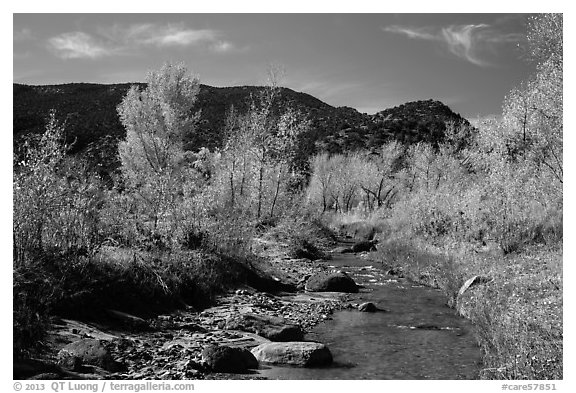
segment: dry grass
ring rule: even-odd
[[[276,225],[269,228],[262,235],[263,241],[272,241],[281,247],[283,252],[287,255],[293,258],[307,258],[312,260],[323,259],[329,259],[330,255],[325,253],[323,250],[335,244],[336,238],[332,230],[325,225],[322,221],[309,217],[302,217],[298,215],[292,215],[283,218]]]

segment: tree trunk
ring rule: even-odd
[[[234,178],[235,166],[235,160],[233,160],[232,167],[229,178],[231,190],[231,207],[234,208],[235,200]]]
[[[262,198],[263,179],[264,173],[264,168],[262,163],[259,170],[259,175],[258,196],[258,203],[257,216],[258,220],[261,216]]]
[[[276,188],[272,204],[270,213],[271,219],[273,216],[273,214],[278,195],[279,195],[279,193],[281,178],[282,167],[280,166],[279,171],[278,169],[277,177]]]
[[[246,177],[246,157],[244,154],[243,158],[242,171],[242,178],[240,188],[240,196],[243,196],[244,194],[244,189]]]

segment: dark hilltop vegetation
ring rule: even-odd
[[[295,358],[293,366],[312,367],[331,363],[332,355],[324,344],[303,341],[304,335],[320,322],[329,323],[331,312],[344,307],[383,312],[375,305],[353,305],[349,297],[365,288],[344,272],[330,268],[330,258],[345,253],[372,261],[386,276],[435,288],[443,293],[448,307],[471,323],[483,360],[478,379],[563,379],[563,287],[562,264],[563,226],[563,100],[562,15],[548,14],[530,18],[527,50],[538,71],[504,99],[502,118],[472,124],[437,100],[414,101],[370,115],[345,107],[333,107],[307,94],[280,87],[272,76],[267,86],[213,87],[199,84],[184,64],[167,64],[149,74],[145,83],[104,85],[82,83],[39,86],[14,84],[13,131],[13,296],[15,378],[165,378],[239,378],[260,362],[281,363]]]
[[[352,108],[331,106],[305,93],[299,93],[287,88],[279,88],[274,109],[275,115],[289,107],[298,110],[310,120],[312,126],[299,137],[299,152],[301,164],[305,166],[311,156],[322,151],[340,153],[362,149],[373,151],[378,150],[385,141],[395,140],[410,143],[425,141],[436,145],[442,140],[447,123],[470,126],[469,122],[440,102],[431,100],[412,102],[371,115],[363,114]],[[39,135],[44,132],[49,115],[53,110],[57,121],[66,125],[65,142],[70,145],[70,154],[81,154],[94,166],[107,173],[119,167],[120,163],[117,156],[117,144],[127,133],[119,118],[116,109],[131,86],[147,87],[145,83],[104,85],[83,83],[33,86],[13,84],[14,112],[13,122],[14,150],[19,151],[25,138],[31,134]],[[245,114],[248,110],[252,99],[260,96],[265,88],[252,86],[226,87],[213,87],[201,84],[194,110],[200,114],[194,133],[185,141],[184,149],[196,151],[203,147],[213,150],[222,147],[225,140],[224,130],[227,112],[233,107],[239,113]]]

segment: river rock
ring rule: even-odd
[[[352,251],[355,252],[363,252],[376,251],[376,245],[377,241],[373,240],[369,241],[363,241],[356,243],[352,246]]]
[[[331,364],[333,360],[332,355],[328,348],[324,344],[312,342],[287,342],[283,343],[268,343],[262,344],[252,349],[252,353],[259,362],[280,365],[289,365],[303,367],[319,367]]]
[[[378,308],[374,303],[370,302],[366,302],[361,304],[358,306],[358,311],[363,312],[367,312],[372,313],[378,311]]]
[[[249,369],[254,369],[258,367],[258,361],[252,353],[246,349],[233,347],[213,345],[209,345],[202,350],[202,360],[213,372],[232,373],[241,373],[245,372]]]
[[[303,332],[300,326],[288,323],[284,318],[250,313],[230,316],[226,321],[225,328],[229,330],[238,330],[255,333],[272,341],[299,341],[303,339]]]
[[[119,363],[113,360],[103,341],[94,339],[82,339],[67,345],[58,352],[57,359],[58,365],[64,369],[74,371],[78,371],[85,365],[97,366],[107,371],[116,372],[122,367]]]
[[[308,279],[305,285],[305,290],[311,292],[335,292],[358,293],[359,289],[353,279],[348,276],[345,272],[338,272],[328,273],[322,272],[313,275]]]

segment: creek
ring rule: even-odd
[[[258,370],[260,375],[270,379],[309,380],[334,379],[375,379],[380,380],[393,379],[397,380],[416,379],[477,379],[482,361],[482,355],[473,334],[470,322],[456,315],[453,309],[447,307],[445,295],[440,290],[416,284],[406,279],[387,275],[376,262],[367,260],[355,254],[335,254],[333,259],[324,262],[334,268],[345,271],[362,287],[359,293],[352,295],[350,301],[354,303],[371,302],[384,311],[371,313],[350,309],[335,312],[331,319],[316,326],[304,337],[308,341],[315,341],[327,344],[335,360],[331,366],[323,368],[307,368],[263,366]]]

